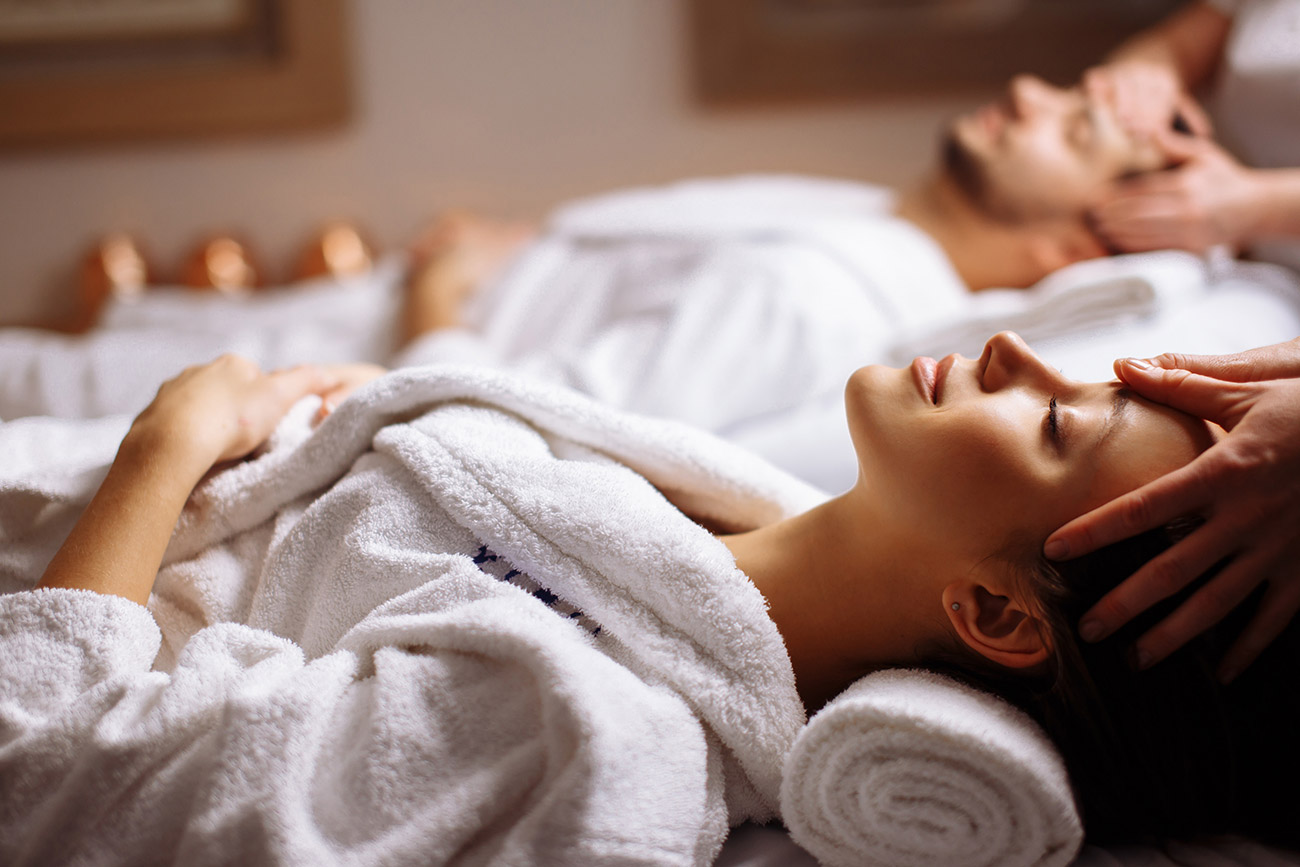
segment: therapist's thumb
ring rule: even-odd
[[[1227,429],[1234,427],[1257,400],[1259,388],[1253,384],[1229,382],[1179,369],[1167,369],[1156,367],[1141,359],[1120,359],[1115,362],[1115,373],[1134,392],[1147,399],[1213,422]]]

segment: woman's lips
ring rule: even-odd
[[[936,405],[939,403],[943,387],[946,382],[948,375],[956,363],[958,356],[954,354],[946,357],[937,363],[934,372],[933,397],[933,401]]]
[[[925,357],[916,357],[911,366],[914,381],[920,394],[930,403],[935,403],[936,393],[938,363],[933,358]]]

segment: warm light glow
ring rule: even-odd
[[[245,290],[251,288],[255,282],[255,275],[242,246],[231,238],[215,239],[208,247],[205,256],[207,273],[210,285],[219,290],[228,292]]]
[[[367,246],[355,229],[343,224],[327,228],[321,239],[321,247],[325,265],[329,272],[336,275],[357,274],[370,268],[371,260]]]
[[[100,247],[101,259],[105,273],[114,293],[120,297],[134,297],[143,293],[147,280],[147,268],[143,258],[131,238],[121,233],[106,237]]]

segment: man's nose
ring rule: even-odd
[[[1010,83],[1010,95],[1013,108],[1017,116],[1023,118],[1031,118],[1048,104],[1050,92],[1045,82],[1035,76],[1022,74],[1014,77]]]

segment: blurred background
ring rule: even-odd
[[[1173,4],[1159,0],[167,0],[0,0],[0,322],[56,316],[73,302],[78,258],[107,231],[126,231],[138,236],[162,280],[174,279],[189,248],[214,233],[239,234],[259,253],[269,283],[288,279],[298,247],[328,220],[353,220],[383,251],[401,245],[439,211],[458,208],[511,217],[540,217],[558,202],[614,188],[692,176],[754,171],[801,172],[901,185],[931,162],[937,130],[946,119],[988,99],[1008,72],[1032,68],[1060,79],[1128,31],[1156,18]]]

